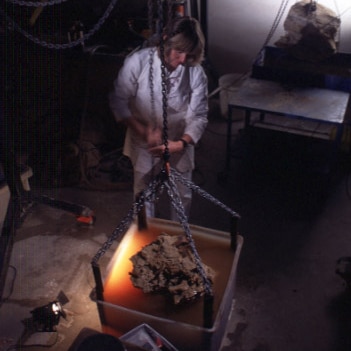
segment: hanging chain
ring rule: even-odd
[[[210,281],[203,267],[202,262],[193,239],[190,229],[187,217],[185,214],[183,205],[177,187],[175,183],[175,179],[172,172],[165,183],[167,190],[171,203],[177,214],[180,222],[182,226],[190,247],[195,259],[195,263],[198,271],[203,280],[204,285],[206,294],[212,296],[213,294]]]
[[[156,128],[157,118],[156,120],[155,109],[155,105],[154,86],[153,75],[154,71],[153,68],[154,56],[155,50],[152,48],[150,48],[149,53],[149,77],[150,93],[151,113],[151,119],[155,124],[154,128],[155,126]]]
[[[179,182],[192,190],[202,197],[220,207],[227,212],[230,213],[231,216],[236,218],[240,218],[240,215],[222,203],[217,199],[196,185],[192,182],[186,179],[178,172],[175,169],[171,168],[172,173],[174,176],[175,180],[179,181]]]
[[[151,181],[146,189],[139,196],[137,201],[133,203],[127,214],[102,246],[98,251],[91,262],[95,266],[99,260],[106,252],[112,245],[114,241],[120,242],[122,236],[128,229],[133,221],[135,217],[141,210],[144,207],[145,201],[154,201],[155,194],[157,195],[161,194],[164,188],[164,180],[163,173],[161,173]]]
[[[161,31],[160,38],[160,48],[161,70],[162,90],[163,124],[163,143],[165,147],[163,158],[165,163],[168,163],[170,156],[168,145],[168,124],[167,117],[168,103],[167,90],[166,71],[165,60],[164,43],[164,39]],[[163,0],[158,0],[158,6],[159,26],[159,30],[163,30],[164,25],[163,6]]]
[[[57,5],[65,2],[69,0],[51,0],[40,2],[42,1],[34,2],[30,1],[12,0],[6,0],[6,2],[11,3],[15,5],[31,7],[42,7],[54,5]]]
[[[176,181],[186,186],[220,207],[230,213],[232,217],[241,218],[238,214],[204,191],[190,181],[185,179],[182,175],[168,165],[168,170],[165,166],[158,175],[150,182],[148,186],[140,195],[137,200],[130,209],[127,215],[100,249],[92,260],[92,265],[97,265],[98,260],[105,254],[115,240],[121,240],[121,237],[126,231],[134,219],[144,206],[145,201],[154,201],[163,190],[165,186],[173,208],[174,208],[194,256],[197,269],[203,280],[206,296],[213,296],[211,283],[205,271],[191,234],[190,228],[176,183]],[[165,148],[164,155],[164,161],[168,164],[169,157],[168,140],[167,108],[168,106],[167,101],[166,70],[164,56],[164,45],[162,33],[160,35],[160,49],[161,67],[162,89],[163,117],[163,140]],[[151,104],[154,105],[153,60],[154,51],[151,49],[149,55],[149,61],[150,67],[149,71]],[[163,28],[163,13],[162,0],[158,0],[159,20],[159,28]]]
[[[87,40],[99,30],[110,15],[116,4],[118,0],[111,0],[111,1],[105,12],[92,29],[81,38],[66,44],[55,44],[47,42],[36,37],[24,30],[8,16],[4,10],[0,9],[0,13],[4,16],[6,21],[18,32],[36,44],[51,49],[57,49],[55,50],[72,48],[79,45],[83,44],[85,40]],[[17,3],[22,5],[21,1]],[[54,3],[49,2],[50,5]]]
[[[278,10],[278,12],[274,20],[270,30],[255,60],[255,61],[260,63],[261,64],[263,63],[264,55],[264,50],[265,46],[269,43],[275,32],[280,22],[289,2],[289,0],[282,0],[282,1]]]
[[[213,296],[212,295],[212,291],[211,284],[204,269],[191,234],[187,216],[185,214],[183,205],[175,182],[177,181],[185,185],[205,198],[224,209],[232,215],[232,217],[240,218],[239,214],[229,208],[218,200],[201,189],[193,183],[185,179],[182,175],[172,168],[170,174],[165,175],[165,171],[163,170],[150,182],[148,186],[140,195],[137,200],[130,209],[119,225],[98,251],[91,262],[94,266],[98,265],[99,259],[103,256],[116,240],[120,242],[123,234],[127,231],[136,216],[141,210],[144,207],[145,201],[154,201],[154,199],[161,195],[165,187],[166,187],[172,206],[175,210],[179,220],[194,256],[197,269],[203,280],[206,294]]]
[[[123,235],[128,229],[136,216],[141,210],[144,207],[145,201],[154,201],[155,195],[156,193],[156,198],[163,192],[165,186],[172,205],[176,212],[181,225],[187,238],[192,251],[194,255],[196,265],[200,275],[203,279],[205,290],[207,294],[212,295],[211,284],[203,267],[193,239],[191,233],[187,217],[185,214],[184,209],[175,181],[177,181],[187,186],[208,200],[224,209],[234,217],[240,218],[240,215],[229,208],[218,200],[201,189],[192,182],[187,180],[172,168],[172,172],[166,177],[163,170],[150,182],[148,186],[140,195],[137,200],[130,209],[119,225],[98,251],[91,262],[93,265],[97,265],[99,260],[107,251],[112,245],[114,241],[120,241]]]
[[[278,12],[273,22],[272,26],[262,47],[265,47],[271,39],[277,28],[285,11],[287,6],[289,2],[289,0],[283,0],[280,5]]]

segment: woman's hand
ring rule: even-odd
[[[149,126],[147,126],[145,130],[145,135],[144,133],[145,140],[147,144],[150,148],[153,147],[160,146],[162,143],[162,133],[161,129],[157,128],[153,128]]]
[[[169,153],[171,154],[183,151],[184,149],[184,145],[182,141],[174,141],[168,140],[168,145]],[[165,149],[165,145],[161,144],[163,145],[159,145],[149,148],[149,152],[155,157],[162,157],[162,156],[164,153]]]
[[[162,143],[162,129],[149,126],[148,126],[140,122],[136,117],[132,116],[125,120],[126,124],[130,128],[145,141],[148,146],[148,147],[152,147],[163,144]]]

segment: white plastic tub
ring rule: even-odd
[[[172,235],[177,235],[184,232],[178,223],[159,219],[148,219],[148,232],[138,232],[136,224],[132,224],[119,244],[115,253],[106,267],[100,267],[101,275],[105,277],[103,284],[103,297],[96,300],[98,307],[103,330],[118,337],[143,323],[148,324],[181,351],[195,350],[208,351],[218,351],[225,333],[232,306],[235,289],[236,272],[243,241],[241,236],[237,235],[236,250],[231,249],[230,233],[190,225],[192,235],[198,252],[203,262],[216,271],[213,287],[214,302],[211,327],[203,327],[204,307],[204,302],[202,298],[186,305],[178,306],[173,306],[165,296],[160,295],[144,294],[140,289],[134,288],[129,277],[132,265],[128,258],[152,241],[162,232]]]

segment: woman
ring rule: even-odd
[[[182,174],[184,178],[191,180],[192,171],[194,167],[194,146],[200,139],[207,124],[208,103],[207,98],[207,77],[201,65],[204,55],[205,40],[198,21],[190,17],[179,17],[172,20],[165,29],[163,36],[165,88],[162,84],[162,68],[160,44],[153,47],[143,48],[127,57],[114,83],[114,90],[110,97],[110,105],[115,117],[118,122],[124,121],[128,125],[124,147],[124,154],[129,157],[132,163],[134,172],[134,192],[135,196],[146,188],[153,176],[157,174],[163,163],[162,157],[165,147],[162,139],[163,117],[162,89],[167,91],[167,124],[168,148],[170,156],[170,165]],[[185,214],[189,216],[191,201],[191,190],[180,184],[178,188],[184,206]],[[147,216],[154,217],[154,206],[148,202],[146,209]],[[171,218],[175,219],[174,210]]]

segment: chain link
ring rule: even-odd
[[[155,124],[154,128],[155,127],[157,122],[155,114],[155,104],[154,89],[153,72],[154,74],[153,67],[154,59],[153,59],[155,51],[153,48],[150,48],[149,53],[149,75],[150,93],[151,113],[151,119]]]
[[[198,252],[190,230],[187,216],[185,214],[183,205],[180,196],[178,189],[175,183],[175,177],[173,177],[173,172],[171,172],[166,183],[167,190],[171,203],[177,214],[181,225],[183,229],[188,242],[194,256],[197,269],[203,280],[204,285],[206,294],[212,296],[213,294],[210,281],[203,267],[201,259]]]
[[[220,207],[227,212],[233,217],[240,219],[240,215],[236,212],[231,209],[227,206],[220,202],[220,201],[192,182],[186,179],[178,172],[175,169],[171,168],[171,172],[174,176],[174,178],[182,184],[191,189],[196,193],[204,198],[209,201]]]
[[[158,16],[159,20],[160,40],[160,50],[161,68],[162,90],[162,96],[163,118],[163,141],[165,148],[163,156],[164,162],[168,162],[170,157],[168,145],[168,124],[167,117],[168,101],[167,90],[166,71],[165,62],[164,43],[164,39],[161,31],[163,30],[164,25],[163,2],[162,0],[158,0]]]
[[[83,37],[69,43],[63,44],[54,44],[40,39],[36,37],[24,30],[16,23],[0,8],[0,13],[5,17],[6,21],[10,23],[16,31],[17,31],[28,39],[37,44],[41,46],[46,47],[50,49],[54,49],[58,50],[71,48],[82,44],[86,40],[87,40],[94,34],[99,30],[111,13],[117,3],[118,0],[111,0],[111,1],[105,12],[102,16],[94,26],[88,33],[84,34]]]
[[[38,1],[38,2],[27,1],[17,0],[6,0],[6,2],[11,3],[15,5],[31,7],[42,7],[60,4],[65,2],[69,0],[50,0],[43,2]]]
[[[280,22],[289,2],[289,0],[282,0],[282,1],[278,10],[278,12],[274,20],[271,28],[256,58],[256,61],[261,64],[263,64],[264,54],[264,49],[268,44],[273,36]]]
[[[107,240],[98,251],[91,262],[93,265],[97,265],[99,260],[106,252],[112,245],[115,240],[119,241],[128,229],[133,221],[134,221],[135,217],[141,210],[144,207],[145,201],[154,201],[155,194],[161,194],[163,190],[164,186],[163,181],[164,179],[162,171],[151,181],[146,189],[142,192],[138,198],[138,200],[133,203],[126,216],[122,220],[120,224],[116,228]]]

